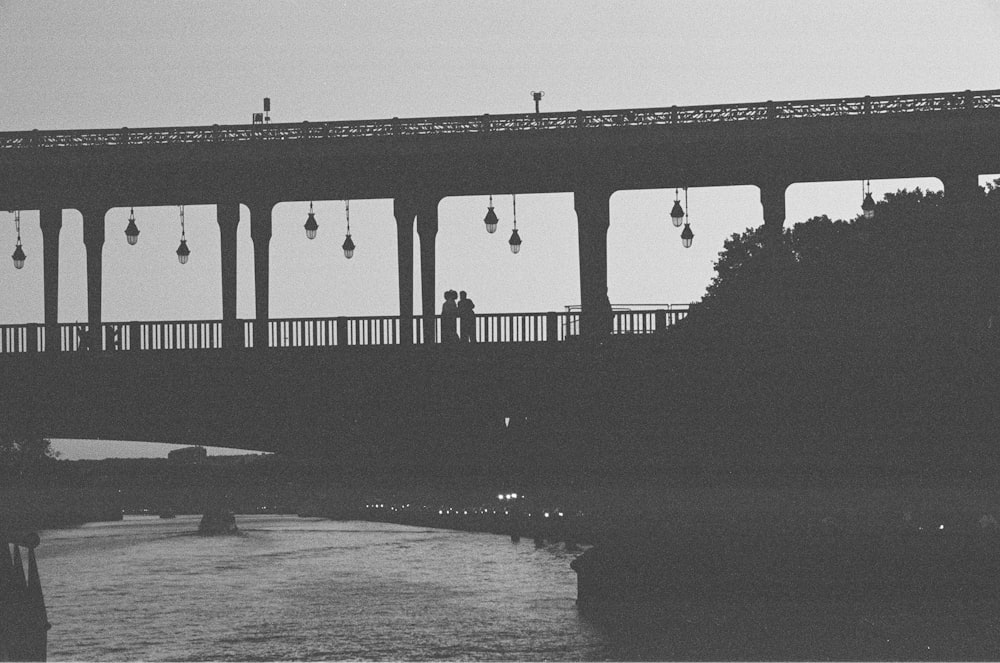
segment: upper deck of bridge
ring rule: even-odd
[[[220,125],[184,127],[134,128],[0,132],[0,150],[232,143],[251,141],[296,141],[502,133],[560,131],[608,128],[703,125],[746,122],[781,121],[814,118],[877,117],[917,114],[965,112],[1000,109],[1000,90],[970,91],[959,92],[723,104],[610,110],[409,118],[345,121]]]

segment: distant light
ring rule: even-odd
[[[944,530],[945,528],[944,524],[942,524],[939,526],[939,530]]]
[[[550,516],[549,512],[545,512],[544,515],[545,518],[548,518]]]
[[[498,494],[497,496],[498,500],[502,500],[504,499],[504,495],[502,494]]]
[[[511,496],[512,499],[516,499],[518,498],[518,494],[516,493],[512,493]]]

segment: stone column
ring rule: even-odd
[[[574,193],[574,205],[577,216],[579,248],[581,309],[580,330],[582,336],[597,338],[609,335],[612,330],[613,320],[607,285],[607,233],[610,221],[609,199],[612,192],[609,188],[600,185],[577,189]]]
[[[946,203],[958,209],[967,209],[983,196],[983,191],[979,185],[977,173],[961,172],[954,172],[939,177],[944,185],[944,193]]]
[[[83,218],[83,238],[86,250],[88,315],[88,338],[89,348],[93,350],[102,350],[102,255],[105,236],[105,217],[109,208],[101,205],[94,205],[79,208]]]
[[[781,240],[786,213],[785,206],[785,195],[788,184],[781,182],[770,182],[759,185],[761,203],[763,210],[764,232],[764,249],[773,267],[777,267],[778,251],[778,246]]]
[[[413,282],[413,237],[414,219],[416,215],[416,206],[412,199],[407,197],[396,197],[394,201],[394,212],[397,228],[397,252],[400,329],[399,344],[404,345],[410,345],[412,341],[414,283]]]
[[[435,197],[425,197],[418,203],[417,212],[417,232],[419,237],[420,251],[421,289],[424,343],[435,343],[435,313],[437,296],[435,290],[435,244],[438,227],[438,205],[441,198]]]
[[[269,292],[269,244],[272,234],[272,209],[275,203],[260,201],[248,204],[251,217],[251,236],[254,247],[255,305],[254,340],[254,348],[260,350],[268,348]]]
[[[59,249],[59,238],[62,225],[62,209],[57,206],[47,206],[40,209],[40,226],[43,238],[43,281],[44,303],[45,346],[47,352],[58,352],[60,348],[60,342],[58,324]]]
[[[237,229],[239,221],[240,203],[228,202],[216,204],[217,221],[220,230],[221,262],[222,324],[222,344],[225,349],[243,345],[236,314],[237,296]]]

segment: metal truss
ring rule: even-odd
[[[19,149],[134,146],[369,138],[385,138],[436,135],[477,134],[685,125],[819,118],[904,115],[914,113],[945,113],[1000,109],[1000,90],[912,95],[692,106],[673,106],[668,108],[470,116],[330,122],[319,122],[132,129],[6,132],[0,133],[0,149]]]

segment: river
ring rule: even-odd
[[[577,614],[575,573],[568,566],[574,555],[557,547],[535,548],[530,541],[515,544],[503,536],[360,522],[339,522],[283,516],[238,516],[238,524],[246,536],[207,538],[194,535],[199,520],[191,515],[169,520],[147,517],[126,517],[122,522],[89,524],[78,528],[44,531],[38,554],[49,618],[49,660],[111,660],[597,660],[615,657],[600,633]]]

